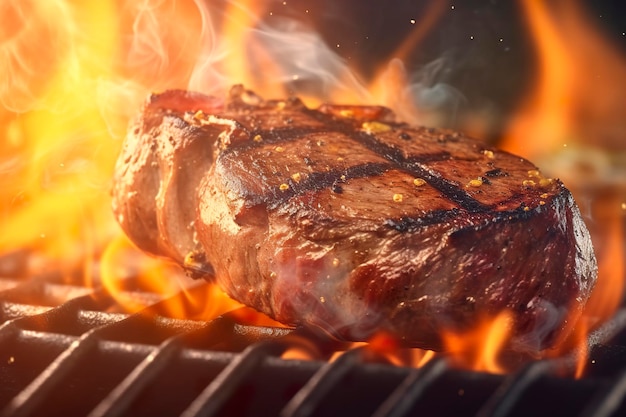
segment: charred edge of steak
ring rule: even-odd
[[[539,205],[531,209],[522,201],[516,209],[503,211],[494,211],[492,206],[483,210],[468,213],[477,215],[484,220],[472,227],[477,230],[489,224],[504,221],[512,223],[531,220],[536,214],[549,209],[544,205]],[[456,208],[449,210],[445,210],[433,211],[423,216],[417,217],[412,217],[408,216],[397,219],[387,219],[385,222],[386,225],[400,232],[413,232],[421,227],[437,223],[450,221],[462,214],[462,210]],[[549,199],[552,201],[556,199],[565,199],[570,195],[569,191],[559,182],[560,190],[559,194]],[[508,199],[502,202],[502,204],[521,200],[523,194],[514,194]]]
[[[432,211],[423,216],[417,217],[413,217],[405,216],[398,219],[389,219],[385,220],[384,224],[389,227],[399,232],[405,233],[406,232],[414,232],[423,227],[430,225],[449,221],[455,218],[460,214],[461,210],[457,208],[450,210],[440,210]]]

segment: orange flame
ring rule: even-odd
[[[130,289],[140,289],[145,292],[162,295],[163,298],[174,295],[180,291],[180,286],[167,277],[177,271],[169,264],[161,260],[142,256],[124,235],[117,235],[107,246],[100,258],[100,271],[101,283],[106,290],[115,297],[117,302],[130,312],[136,312],[146,307],[146,303],[129,294]],[[172,313],[172,317],[183,317],[183,312],[175,309]]]
[[[377,104],[383,103],[393,108],[400,119],[413,123],[427,124],[426,115],[421,112],[414,100],[410,96],[408,87],[410,83],[403,63],[418,46],[440,19],[448,6],[447,2],[441,1],[433,1],[429,6],[419,22],[414,20],[415,27],[404,41],[391,54],[389,63],[381,67],[367,87]]]
[[[102,202],[111,173],[110,167],[116,157],[117,147],[110,139],[99,113],[98,105],[93,99],[96,78],[103,75],[101,67],[113,55],[112,44],[116,36],[114,31],[100,30],[99,19],[113,19],[113,11],[108,3],[99,3],[88,9],[81,9],[62,1],[3,2],[3,29],[0,33],[0,75],[3,81],[0,91],[0,133],[2,137],[0,157],[0,211],[0,252],[14,248],[34,247],[47,256],[64,260],[64,264],[73,267],[78,263],[91,260],[93,253],[116,231]]]
[[[581,377],[587,360],[587,339],[589,332],[611,317],[622,302],[625,276],[624,257],[624,213],[620,206],[623,201],[626,183],[623,179],[623,168],[606,156],[607,149],[624,153],[623,139],[626,133],[626,122],[623,116],[623,104],[626,97],[626,60],[601,34],[579,2],[563,0],[551,2],[519,0],[537,50],[538,70],[534,87],[511,119],[502,144],[507,150],[536,160],[555,176],[561,177],[579,202],[588,218],[599,264],[598,282],[581,318],[577,322],[568,340],[554,352],[546,355],[562,354],[573,349],[579,351],[576,375]]]
[[[444,332],[443,335],[445,347],[462,366],[466,368],[493,373],[504,373],[507,369],[498,362],[499,355],[503,350],[507,343],[510,332],[512,321],[512,316],[508,311],[504,311],[493,317],[484,318],[478,322],[474,329],[466,332]]]
[[[590,143],[623,150],[623,138],[626,133],[626,124],[623,117],[623,105],[626,88],[626,60],[600,34],[578,2],[566,0],[548,2],[521,0],[521,4],[529,25],[531,34],[536,45],[539,67],[535,86],[510,123],[503,146],[512,152],[529,157],[534,157],[561,150],[566,145]]]
[[[125,236],[120,234],[109,243],[100,258],[100,283],[116,300],[116,304],[123,307],[124,311],[133,313],[140,311],[156,302],[160,302],[158,312],[172,318],[208,321],[228,312],[233,312],[233,318],[247,324],[263,326],[283,327],[285,326],[241,304],[227,296],[217,285],[203,281],[190,281],[178,266],[164,260],[148,257],[139,251]],[[146,300],[141,297],[141,293],[150,294],[157,294],[161,297],[157,301],[152,297]]]
[[[377,332],[368,342],[366,352],[386,359],[386,361],[397,366],[409,366],[418,368],[424,365],[435,357],[435,352],[431,350],[402,348],[398,339],[393,335],[382,332]]]
[[[201,51],[210,50],[210,36],[197,36],[203,33],[205,11],[195,1],[111,1],[88,3],[65,0],[3,1],[3,27],[0,31],[0,75],[4,81],[0,86],[0,174],[0,252],[26,247],[37,248],[41,256],[54,259],[71,270],[78,263],[92,260],[120,231],[110,215],[109,190],[113,167],[119,153],[120,141],[129,119],[149,92],[155,89],[186,88]]]

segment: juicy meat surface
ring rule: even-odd
[[[296,99],[266,101],[236,85],[226,100],[176,90],[150,97],[138,119],[131,125],[114,177],[113,210],[123,229],[140,248],[156,255],[169,257],[197,276],[214,278],[231,297],[287,324],[313,326],[342,339],[361,341],[382,330],[394,333],[408,345],[441,349],[443,331],[466,331],[484,317],[506,310],[512,313],[513,348],[535,351],[551,346],[565,336],[580,313],[595,283],[597,268],[590,237],[570,193],[559,180],[545,177],[532,163],[452,131],[411,126],[395,121],[392,113],[384,107],[324,105],[313,111]]]

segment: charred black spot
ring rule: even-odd
[[[411,140],[412,138],[409,134],[405,132],[402,132],[397,136],[401,139],[406,140]]]
[[[445,151],[438,152],[429,154],[414,155],[408,158],[407,157],[407,162],[414,163],[424,163],[441,161],[453,159],[449,152]]]
[[[450,210],[440,210],[432,211],[423,216],[417,217],[403,217],[399,219],[387,219],[384,221],[384,225],[400,232],[412,232],[422,227],[433,224],[441,223],[449,220],[457,216],[461,210],[458,209],[454,209]]]
[[[485,176],[488,177],[494,178],[495,177],[505,177],[510,175],[506,172],[502,171],[503,170],[499,168],[495,168],[495,169],[490,170],[485,173]]]
[[[389,164],[373,163],[366,163],[368,164],[358,165],[345,169],[311,173],[305,180],[298,182],[297,189],[294,183],[289,189],[278,192],[273,191],[263,196],[262,201],[267,204],[272,209],[277,207],[284,201],[308,191],[319,191],[325,189],[330,189],[331,191],[339,194],[343,192],[343,188],[340,184],[350,179],[372,177],[381,175],[389,169]]]

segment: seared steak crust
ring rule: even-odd
[[[553,344],[566,333],[588,299],[596,277],[596,263],[588,232],[569,191],[557,180],[544,177],[533,163],[484,145],[453,131],[410,126],[396,121],[390,111],[381,107],[331,106],[309,109],[298,100],[266,101],[236,86],[225,103],[196,94],[173,92],[153,97],[132,127],[116,170],[113,208],[126,232],[143,250],[170,257],[197,274],[211,274],[230,296],[286,324],[315,326],[341,339],[366,340],[379,330],[392,331],[410,345],[440,349],[442,330],[461,331],[472,326],[480,317],[508,310],[513,314],[514,343],[519,348],[538,350]]]

